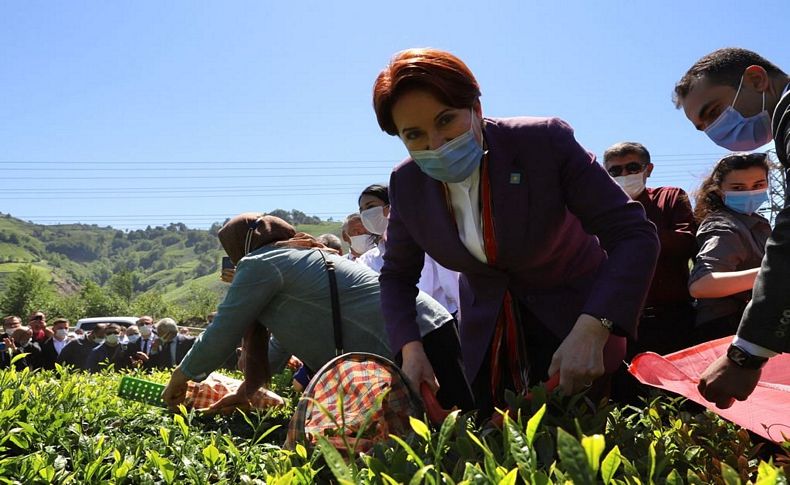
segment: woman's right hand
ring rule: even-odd
[[[408,379],[415,392],[419,393],[420,384],[425,381],[434,394],[438,391],[439,385],[429,360],[420,341],[413,341],[404,345],[401,350],[403,359],[402,370]]]
[[[224,268],[221,273],[220,280],[227,283],[232,283],[233,279],[235,275],[235,269],[231,268]]]

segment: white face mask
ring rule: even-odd
[[[68,330],[63,328],[62,328],[55,331],[55,336],[58,340],[62,340],[66,338],[68,335]]]
[[[119,342],[119,335],[115,334],[108,334],[105,339],[105,343],[110,346],[116,346]]]
[[[151,326],[145,325],[139,328],[140,334],[142,337],[147,338],[152,334]]]
[[[132,335],[127,336],[127,341],[132,344],[136,343],[140,338],[140,335],[136,334],[132,334]]]
[[[105,338],[94,338],[93,341],[96,345],[100,345],[105,343]]]
[[[645,189],[645,183],[643,173],[633,174],[613,178],[633,200],[640,195]]]
[[[14,328],[6,328],[5,330],[6,336],[7,334],[10,338],[14,331]]]
[[[388,224],[388,220],[386,216],[384,216],[384,206],[380,206],[376,207],[372,207],[362,211],[360,214],[363,225],[368,232],[377,235],[383,235],[386,231]]]
[[[364,235],[350,236],[351,243],[350,244],[351,249],[358,254],[363,254],[374,247],[373,236],[366,234],[362,234]]]

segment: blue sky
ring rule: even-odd
[[[599,156],[608,145],[621,140],[641,141],[651,150],[656,166],[650,185],[678,185],[690,191],[722,151],[692,126],[670,101],[673,84],[697,58],[721,46],[739,46],[757,51],[786,70],[790,69],[786,22],[790,15],[788,0],[754,2],[704,1],[423,2],[314,2],[154,2],[51,2],[12,0],[0,2],[0,178],[5,184],[0,211],[41,223],[81,221],[130,229],[179,221],[201,228],[243,210],[299,209],[309,214],[339,218],[355,210],[358,192],[367,184],[387,181],[390,168],[407,153],[399,141],[379,131],[371,106],[372,80],[394,52],[408,47],[431,46],[450,50],[466,61],[482,85],[484,113],[489,116],[559,116],[573,124],[579,141]]]

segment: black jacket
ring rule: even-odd
[[[778,352],[790,352],[790,208],[787,197],[790,193],[786,185],[785,192],[785,207],[776,218],[775,226],[767,243],[765,255],[754,287],[752,300],[747,306],[738,331],[739,337],[756,344]],[[781,99],[774,112],[772,119],[772,126],[777,155],[785,170],[785,182],[790,181],[790,118],[790,90]]]
[[[176,344],[176,358],[174,363],[170,350],[169,344],[165,344],[165,348],[160,348],[157,353],[153,353],[149,355],[150,359],[147,367],[162,369],[170,368],[178,365],[183,359],[194,343],[195,339],[194,337],[188,337],[178,334],[175,340]]]
[[[0,369],[5,369],[10,367],[12,359],[16,356],[23,353],[29,354],[15,362],[14,366],[18,371],[28,367],[32,369],[36,369],[40,367],[41,353],[41,349],[38,343],[32,342],[32,340],[22,347],[17,347],[15,352],[12,353],[7,350],[0,351]]]
[[[83,338],[74,340],[65,346],[58,357],[57,362],[63,365],[71,365],[79,369],[87,369],[86,364],[87,358],[92,349],[96,347],[96,344]]]

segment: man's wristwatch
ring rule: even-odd
[[[738,366],[745,369],[753,369],[751,370],[761,369],[769,359],[764,357],[755,356],[735,345],[730,345],[727,351],[727,355],[728,359]]]

